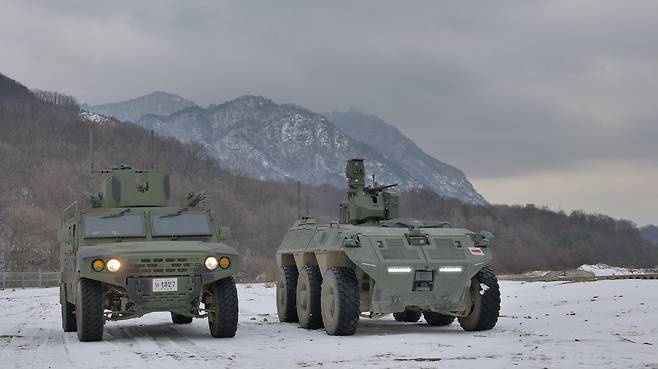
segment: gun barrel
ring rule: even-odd
[[[377,192],[390,188],[397,186],[398,186],[398,183],[394,183],[396,184],[385,185],[372,188],[367,188],[366,191],[369,192]]]

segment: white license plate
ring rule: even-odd
[[[156,278],[152,280],[152,292],[166,292],[177,291],[177,278]]]

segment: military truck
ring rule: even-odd
[[[397,185],[378,186],[375,182],[366,187],[364,162],[361,158],[347,161],[346,172],[348,181],[347,202],[341,204],[339,221],[320,225],[311,217],[301,217],[287,232],[276,254],[279,273],[276,288],[278,317],[281,322],[299,322],[301,327],[309,329],[324,328],[329,335],[351,335],[355,333],[360,316],[378,318],[391,312],[397,321],[416,322],[423,316],[428,325],[445,326],[457,319],[464,330],[473,331],[492,329],[496,324],[500,307],[500,294],[496,275],[487,265],[492,259],[490,244],[493,234],[485,231],[477,233],[464,229],[451,227],[450,223],[399,218],[399,193],[387,190]]]
[[[107,175],[98,194],[85,193],[86,203],[74,202],[63,210],[58,237],[61,248],[61,273],[60,294],[62,327],[65,332],[77,331],[79,341],[97,341],[102,340],[104,321],[128,319],[159,311],[170,312],[173,324],[190,324],[193,318],[208,318],[210,332],[213,337],[233,337],[237,329],[238,311],[237,291],[233,277],[239,270],[240,262],[236,250],[221,242],[230,237],[230,229],[216,226],[211,211],[202,206],[205,192],[191,192],[185,203],[177,206],[169,205],[170,181],[167,172],[155,168],[151,157],[151,168],[142,170],[124,164],[107,170],[95,170],[93,162],[93,139],[90,132],[91,173]],[[153,154],[153,131],[149,151]]]

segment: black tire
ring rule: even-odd
[[[103,334],[104,319],[103,298],[103,288],[100,282],[87,279],[80,279],[78,283],[78,288],[76,296],[75,312],[78,338],[82,342],[98,341],[102,340]]]
[[[66,296],[66,292],[64,282],[60,282],[60,299],[62,322],[62,327],[64,332],[76,332],[77,328],[75,313],[75,305],[68,302]]]
[[[234,337],[237,330],[238,316],[239,309],[238,306],[238,297],[235,282],[232,277],[228,277],[213,283],[207,289],[204,301],[208,312],[208,320],[211,336],[218,338],[223,338]]]
[[[403,312],[395,313],[393,313],[394,318],[396,321],[405,322],[418,322],[421,316],[421,312],[418,311],[408,310],[405,309]]]
[[[321,290],[322,280],[318,266],[305,266],[300,272],[297,282],[296,291],[296,307],[299,324],[302,328],[311,329],[317,329],[322,327],[321,298]]]
[[[172,322],[175,324],[189,324],[192,322],[193,318],[194,317],[182,315],[175,313],[171,313]]]
[[[433,326],[446,326],[452,324],[455,319],[455,316],[446,315],[435,312],[423,312],[424,318],[428,325]]]
[[[279,320],[281,322],[297,322],[298,320],[296,305],[296,294],[297,280],[299,274],[295,266],[285,266],[281,268],[280,267],[276,288],[277,311]]]
[[[498,319],[500,308],[500,292],[498,282],[495,273],[488,267],[484,267],[471,279],[471,293],[473,304],[468,315],[458,319],[461,326],[464,330],[471,331],[476,331],[492,329],[496,324]],[[481,284],[489,288],[482,289]]]
[[[353,270],[345,267],[334,267],[326,271],[323,279],[321,299],[322,305],[322,318],[326,333],[330,335],[343,336],[354,334],[358,325],[360,309],[360,304],[359,289],[357,279]]]

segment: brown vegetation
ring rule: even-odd
[[[90,176],[85,170],[88,165],[88,130],[93,127],[96,138],[96,166],[103,167],[124,163],[139,167],[147,166],[147,131],[136,126],[122,123],[98,125],[81,121],[75,108],[42,102],[23,94],[21,98],[4,99],[11,94],[1,90],[8,85],[0,74],[0,260],[5,260],[5,269],[18,271],[59,269],[58,248],[55,234],[61,209],[73,200],[80,199],[82,192],[95,190],[101,178]],[[476,230],[487,229],[496,235],[492,248],[496,250],[495,267],[501,272],[515,272],[533,269],[556,269],[598,262],[619,265],[645,266],[658,264],[658,249],[640,237],[639,231],[632,222],[615,220],[606,216],[575,212],[569,215],[532,207],[476,206],[441,197],[431,191],[419,190],[401,194],[402,215],[447,220],[458,226]],[[180,201],[189,190],[207,190],[209,195],[209,204],[221,224],[231,227],[234,239],[230,243],[239,250],[244,260],[244,277],[252,279],[259,275],[274,275],[274,253],[285,232],[297,216],[295,184],[260,181],[223,170],[196,145],[183,144],[172,138],[156,137],[156,165],[171,171],[174,201]],[[309,195],[311,214],[324,221],[338,218],[337,203],[343,199],[343,191],[329,186],[305,187],[304,196]]]

